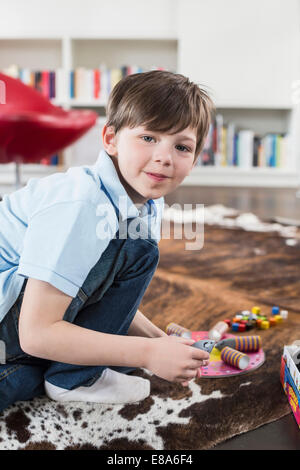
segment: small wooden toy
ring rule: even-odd
[[[282,323],[283,319],[281,316],[282,315],[275,315],[274,317],[276,321],[276,323]]]
[[[280,312],[280,310],[278,306],[273,306],[271,311],[272,315],[278,315]]]
[[[253,306],[251,311],[253,312],[251,313],[258,315],[256,314],[260,314],[261,310],[259,306]]]
[[[208,335],[209,338],[214,341],[219,341],[225,334],[229,328],[229,327],[227,323],[223,321],[219,321],[209,330]]]
[[[166,328],[166,333],[169,335],[173,335],[187,338],[191,338],[191,331],[190,331],[183,327],[175,323],[172,323],[172,322],[168,324]]]
[[[237,350],[243,352],[254,352],[258,351],[261,347],[261,336],[237,336],[225,339],[215,344],[216,349],[222,350],[226,346]]]
[[[284,321],[285,320],[288,318],[288,311],[286,310],[282,310],[280,311],[280,315]]]
[[[263,320],[260,325],[260,328],[263,329],[268,329],[270,326],[270,324],[268,320]]]
[[[214,347],[215,343],[215,341],[211,340],[199,340],[192,344],[192,347],[197,347],[195,348],[201,349],[210,353]]]
[[[222,349],[221,354],[221,359],[226,363],[230,365],[238,368],[242,370],[248,367],[250,360],[250,359],[247,355],[240,352],[227,346],[226,346]]]

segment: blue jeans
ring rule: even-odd
[[[155,272],[159,259],[159,249],[156,241],[150,238],[124,239],[118,239],[118,232],[116,238],[110,241],[109,245],[96,264],[89,273],[84,283],[66,311],[63,319],[67,321],[85,328],[109,334],[126,335],[145,292]],[[25,279],[21,292],[17,300],[5,317],[0,325],[0,339],[6,343],[6,364],[0,365],[0,412],[18,400],[28,400],[44,394],[44,379],[57,386],[70,390],[82,386],[91,386],[108,366],[86,366],[74,365],[37,358],[24,353],[20,347],[18,329],[18,321],[27,280]],[[135,368],[115,367],[110,368],[125,373]]]

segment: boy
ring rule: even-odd
[[[207,363],[208,353],[192,347],[193,340],[168,336],[151,322],[137,309],[156,269],[159,259],[158,245],[164,196],[175,189],[191,171],[202,148],[210,125],[213,106],[207,94],[184,76],[165,71],[152,71],[125,77],[112,89],[107,108],[107,122],[102,131],[103,147],[95,165],[78,167],[40,179],[32,178],[25,187],[3,198],[0,207],[0,338],[6,345],[6,363],[0,366],[0,411],[18,400],[27,400],[46,392],[47,396],[56,401],[89,401],[103,403],[129,403],[144,399],[150,392],[149,380],[125,374],[135,368],[145,368],[164,379],[185,385],[197,375],[199,367]]]

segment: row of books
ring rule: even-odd
[[[235,123],[224,124],[223,116],[218,113],[210,127],[203,150],[196,165],[211,165],[224,167],[231,166],[236,166],[245,169],[250,169],[254,167],[269,167],[288,168],[289,164],[288,160],[290,152],[289,153],[290,138],[288,134],[268,133],[264,135],[256,135],[253,130],[243,129],[239,129]]]
[[[27,68],[23,68],[13,65],[3,70],[3,73],[19,79],[24,83],[37,89],[48,99],[55,99],[62,102],[67,98],[83,100],[87,101],[98,100],[103,103],[106,103],[109,95],[114,86],[125,76],[137,73],[145,72],[146,70],[139,66],[135,65],[125,65],[119,68],[108,68],[105,64],[101,64],[98,68],[91,69],[82,67],[67,72],[60,68],[55,70],[40,70],[34,71]],[[164,70],[164,68],[153,66],[150,70]]]

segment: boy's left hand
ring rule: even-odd
[[[200,378],[202,374],[201,373],[201,368],[197,369],[197,374],[194,379]],[[203,361],[203,365],[204,367],[208,365],[209,361],[208,359],[207,361]],[[182,383],[183,386],[188,386],[189,382],[190,381],[187,381]],[[193,380],[192,378],[191,380]]]

